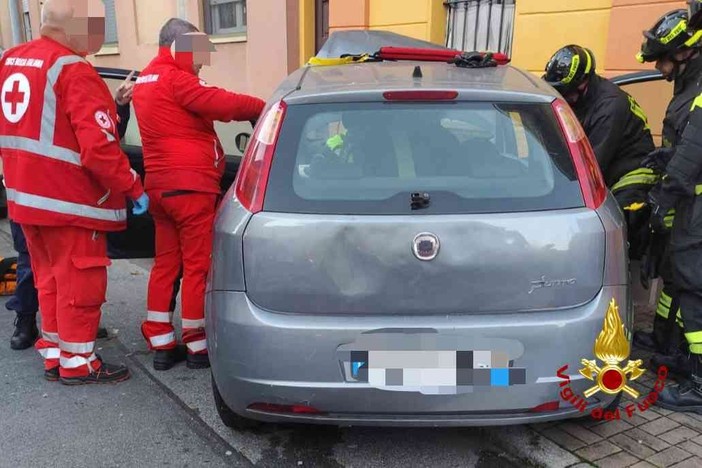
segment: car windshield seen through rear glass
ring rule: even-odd
[[[332,214],[453,214],[565,209],[584,206],[582,196],[568,149],[549,104],[468,102],[456,103],[375,103],[293,104],[288,107],[276,148],[266,193],[264,210],[274,212]],[[421,193],[420,202],[413,207],[412,194]]]

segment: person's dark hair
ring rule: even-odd
[[[177,18],[170,18],[160,30],[159,39],[159,46],[170,47],[177,37],[184,34],[194,32],[199,32],[199,29],[190,22]]]

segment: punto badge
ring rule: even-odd
[[[433,260],[437,255],[439,251],[440,245],[438,237],[436,235],[429,233],[420,233],[414,238],[413,245],[413,253],[419,260],[426,261]]]

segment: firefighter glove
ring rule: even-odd
[[[654,233],[663,233],[667,231],[665,224],[665,216],[672,207],[673,204],[665,196],[654,189],[648,194],[648,201],[651,207],[651,214],[649,222],[651,229]]]
[[[674,153],[674,149],[667,147],[660,147],[649,153],[642,161],[642,166],[660,173],[665,172],[667,165]]]

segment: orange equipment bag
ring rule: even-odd
[[[12,257],[4,258],[0,257],[0,296],[10,296],[15,293],[17,281],[17,257]]]

